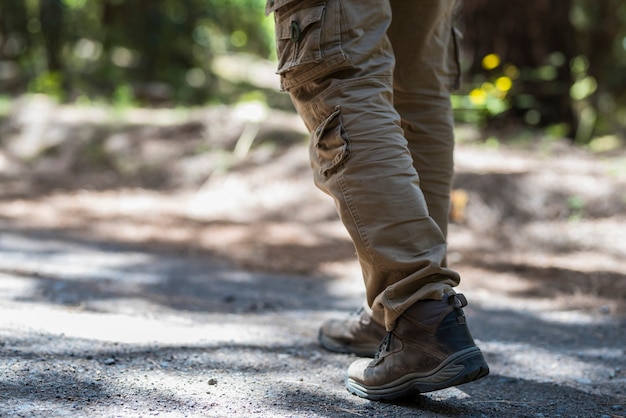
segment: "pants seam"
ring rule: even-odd
[[[355,207],[354,207],[352,199],[348,192],[349,188],[345,183],[343,176],[337,174],[337,183],[339,184],[343,198],[349,210],[350,215],[354,222],[356,229],[356,231],[369,258],[374,263],[376,268],[380,270],[384,269],[374,252],[372,252],[372,247],[367,236],[363,230],[363,226],[361,220]]]

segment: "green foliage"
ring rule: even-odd
[[[464,45],[469,52],[466,56],[465,88],[453,101],[459,119],[475,123],[498,125],[504,121],[522,123],[531,127],[545,129],[549,135],[567,137],[580,144],[587,144],[596,137],[611,135],[626,137],[626,22],[626,2],[622,0],[573,0],[566,5],[558,0],[530,0],[524,3],[488,2],[466,2],[464,18],[466,37]],[[509,90],[496,87],[497,79]]]
[[[57,98],[63,98],[62,74],[58,72],[50,72],[46,71],[32,80],[29,85],[29,89],[31,92],[45,94]]]
[[[46,93],[62,99],[71,99],[84,96],[113,98],[116,103],[128,102],[203,103],[215,93],[218,86],[211,72],[212,58],[217,55],[245,51],[267,59],[274,53],[271,19],[264,16],[264,0],[36,0],[15,1],[0,0],[0,71],[0,89],[17,93],[26,91]]]
[[[0,96],[0,119],[10,114],[11,108],[11,100],[9,97],[5,96]]]
[[[575,195],[571,196],[567,199],[567,203],[569,210],[569,221],[578,221],[584,216],[584,212],[586,207],[586,201],[580,196]]]
[[[74,100],[83,103],[106,100],[118,107],[147,104],[164,105],[181,105],[223,102],[234,103],[250,93],[259,101],[275,106],[289,106],[288,97],[274,93],[269,87],[253,87],[253,71],[220,67],[218,57],[238,52],[264,59],[275,59],[272,18],[264,15],[265,0],[0,0],[0,90],[3,94],[44,93],[62,100]],[[466,20],[464,49],[469,50],[465,59],[465,88],[452,97],[456,119],[480,125],[510,121],[545,130],[549,136],[571,138],[581,144],[587,144],[595,138],[613,135],[624,139],[626,133],[626,0],[573,0],[567,4],[552,0],[529,0],[521,3],[493,2],[466,2],[464,16]],[[545,4],[560,4],[559,9]],[[239,65],[250,70],[253,66]]]
[[[130,107],[135,104],[134,96],[132,87],[127,84],[122,84],[117,86],[113,93],[112,97],[112,101],[114,105],[118,108],[126,108]]]
[[[457,111],[457,119],[467,122],[483,124],[489,119],[497,116],[505,112],[511,108],[511,100],[510,96],[514,81],[519,75],[519,71],[515,66],[511,65],[501,66],[501,59],[498,54],[492,53],[483,57],[482,62],[482,66],[487,72],[486,76],[482,75],[476,76],[470,85],[470,89],[463,94],[453,96],[452,101],[454,106]]]

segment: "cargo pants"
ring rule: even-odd
[[[364,280],[367,303],[375,320],[392,330],[396,319],[410,306],[421,299],[440,299],[460,282],[459,274],[445,266],[447,225],[453,169],[454,136],[450,92],[459,81],[458,36],[453,26],[457,0],[267,0],[266,13],[274,13],[277,49],[282,90],[287,91],[310,133],[310,159],[316,186],[333,198],[339,215],[354,243]]]

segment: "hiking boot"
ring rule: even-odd
[[[320,329],[318,339],[321,346],[327,350],[340,353],[355,354],[361,357],[374,357],[378,350],[381,341],[387,333],[385,327],[375,322],[365,310],[363,307],[353,314],[343,320],[332,319],[325,322]]]
[[[374,360],[366,359],[358,359],[350,365],[346,378],[347,389],[353,394],[372,400],[392,400],[408,396],[442,389],[480,379],[489,373],[489,369],[480,349],[476,346],[468,329],[462,307],[468,305],[464,295],[458,294],[447,297],[440,301],[430,300],[419,301],[402,314],[396,322],[396,328],[385,337]]]

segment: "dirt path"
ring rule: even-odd
[[[3,171],[0,215],[0,417],[136,416],[433,417],[626,417],[626,233],[626,155],[618,153],[595,156],[557,142],[530,147],[488,147],[478,144],[459,145],[457,156],[457,198],[470,198],[450,230],[450,261],[464,276],[460,290],[471,300],[467,312],[470,326],[491,367],[492,375],[476,383],[420,396],[399,404],[373,403],[348,394],[343,385],[343,372],[354,357],[327,353],[316,345],[317,326],[326,318],[347,313],[360,304],[363,293],[352,249],[328,199],[312,188],[302,141],[280,149],[258,146],[245,161],[222,172],[212,172],[202,187],[152,189],[130,182],[107,187],[83,172],[93,186],[72,183],[58,176],[59,187],[38,188],[26,178]],[[160,128],[151,130],[154,148],[159,142]],[[179,166],[163,169],[180,177]]]
[[[481,285],[465,292],[473,302],[467,313],[475,334],[492,367],[492,374],[481,382],[427,395],[398,405],[367,402],[349,394],[343,387],[342,376],[352,357],[326,353],[315,344],[317,325],[324,319],[347,311],[360,302],[360,283],[346,277],[314,277],[253,273],[223,265],[217,261],[38,234],[32,233],[3,233],[1,242],[2,258],[0,321],[1,416],[358,416],[575,417],[624,416],[625,359],[625,324],[603,310],[588,312],[560,308],[519,298],[491,294]]]

